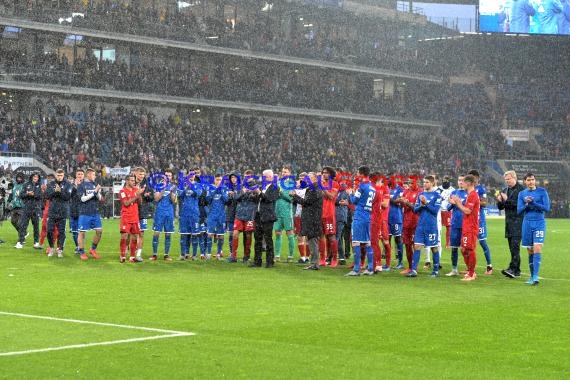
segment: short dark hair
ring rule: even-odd
[[[58,174],[65,174],[64,170],[60,168],[56,170],[55,173]]]
[[[527,178],[531,177],[535,177],[534,173],[530,172],[526,173],[528,174],[525,174],[524,178],[522,179],[526,181]]]
[[[435,184],[435,177],[433,175],[429,175],[425,177],[424,176],[424,180],[428,180],[430,183]]]
[[[369,176],[370,174],[370,168],[366,166],[362,166],[358,168],[358,174],[360,175]]]
[[[474,169],[473,169],[471,170],[467,173],[467,174],[471,175],[475,177],[480,178],[480,174],[478,170]]]

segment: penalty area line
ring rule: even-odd
[[[187,336],[196,335],[192,333],[181,333],[179,334],[159,335],[153,336],[127,339],[110,341],[91,343],[79,344],[55,347],[50,347],[46,348],[25,350],[20,351],[4,352],[0,352],[0,357],[7,356],[11,356],[24,355],[33,353],[37,353],[70,349],[84,348],[88,347],[99,346],[103,346],[136,342],[151,340],[163,339],[170,338]]]
[[[29,354],[70,349],[91,347],[94,346],[102,346],[128,343],[144,341],[179,337],[192,336],[196,335],[195,333],[162,329],[120,324],[108,323],[82,320],[61,318],[10,312],[0,311],[0,315],[36,319],[56,321],[79,324],[85,324],[109,327],[155,332],[161,333],[160,335],[156,335],[145,337],[133,338],[116,340],[90,343],[78,344],[44,348],[6,352],[0,352],[0,357],[5,356],[12,356]]]
[[[146,331],[158,332],[170,335],[175,335],[179,334],[188,335],[195,335],[194,333],[162,329],[128,325],[109,323],[82,320],[61,318],[46,316],[34,315],[18,313],[0,311],[0,315],[12,316],[26,318],[39,319],[72,323],[81,324],[87,324],[110,327],[139,330]]]

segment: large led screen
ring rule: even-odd
[[[479,5],[479,31],[484,32],[536,34],[557,35],[570,35],[570,0],[480,0]]]

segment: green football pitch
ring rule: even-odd
[[[303,271],[298,264],[278,263],[274,269],[252,268],[220,261],[175,261],[180,251],[178,237],[173,237],[172,250],[173,262],[118,263],[118,221],[106,220],[99,250],[102,259],[83,262],[74,257],[69,237],[64,259],[48,258],[28,244],[21,251],[13,248],[17,236],[8,221],[0,229],[0,237],[7,242],[0,246],[0,378],[17,379],[83,378],[88,379],[221,379],[341,379],[406,378],[563,379],[570,373],[570,328],[570,262],[568,243],[570,220],[549,220],[539,287],[524,285],[528,275],[527,254],[522,252],[523,277],[513,281],[499,274],[509,261],[502,220],[489,220],[489,243],[493,255],[495,274],[484,277],[484,256],[478,248],[478,280],[465,284],[457,278],[430,278],[425,270],[415,279],[403,278],[396,270],[370,277],[346,278],[346,268]],[[450,251],[443,251],[444,274],[450,268]],[[145,258],[151,247],[149,233],[145,239]]]

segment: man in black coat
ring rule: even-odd
[[[255,240],[254,253],[254,262],[250,265],[253,267],[261,267],[262,263],[262,249],[264,239],[266,244],[266,267],[270,268],[274,266],[274,250],[272,234],[273,234],[273,224],[277,219],[275,212],[275,203],[279,196],[279,189],[276,183],[277,179],[272,170],[263,170],[262,180],[261,184],[257,184],[256,188],[251,192],[254,194],[254,200],[257,205],[255,213],[255,225],[254,236]],[[249,182],[247,185],[253,189]]]
[[[302,205],[301,220],[301,236],[306,236],[311,254],[310,259],[310,265],[304,268],[307,270],[319,270],[319,256],[318,241],[322,233],[322,224],[321,222],[322,214],[323,194],[319,187],[317,174],[312,172],[307,175],[311,183],[307,185],[306,191],[303,199],[293,191],[289,193],[296,203]]]
[[[19,227],[19,243],[23,245],[30,220],[33,226],[34,248],[37,249],[41,249],[39,242],[39,219],[41,195],[40,180],[40,175],[34,172],[30,177],[28,182],[24,185],[24,189],[21,198],[23,202],[22,214]]]
[[[502,274],[509,278],[513,278],[520,277],[520,247],[522,231],[522,225],[523,217],[517,213],[517,204],[519,192],[525,188],[517,182],[517,177],[515,171],[507,171],[504,175],[504,179],[506,183],[507,187],[502,190],[496,197],[497,203],[499,210],[505,210],[505,236],[508,241],[511,257],[509,268],[501,271]]]
[[[53,257],[54,253],[54,230],[56,226],[59,231],[57,253],[58,258],[63,258],[63,250],[66,238],[66,233],[65,229],[69,208],[69,203],[73,187],[65,178],[65,172],[61,169],[57,169],[55,176],[55,180],[48,183],[46,191],[46,197],[50,202],[48,213],[47,234],[49,248],[48,257]]]

